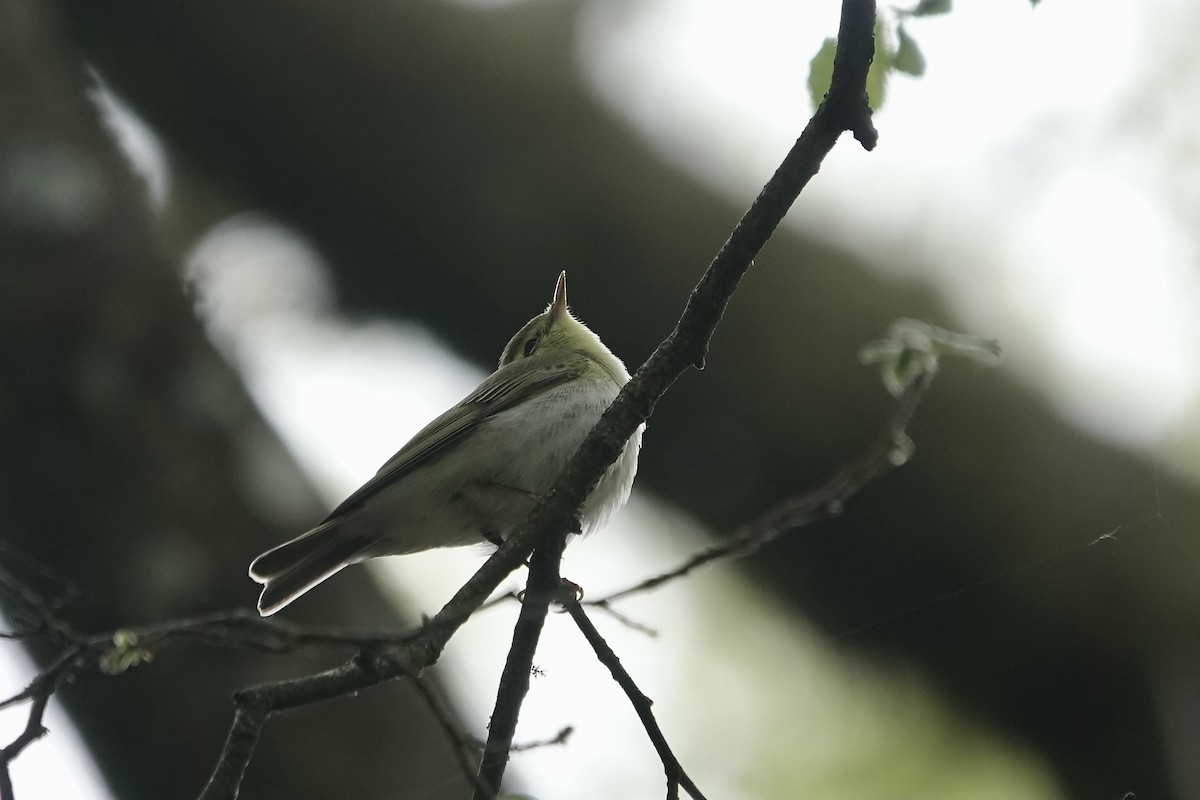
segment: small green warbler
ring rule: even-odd
[[[565,271],[558,278],[552,302],[545,312],[531,319],[506,345],[496,370],[467,397],[422,429],[369,480],[312,530],[257,557],[250,566],[249,575],[264,586],[257,608],[263,616],[271,615],[346,566],[379,556],[412,553],[434,548],[502,541],[524,520],[540,496],[545,493],[630,376],[622,362],[567,308]],[[643,428],[638,428],[586,501],[579,516],[585,533],[599,527],[628,500],[636,470]]]

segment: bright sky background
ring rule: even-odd
[[[103,785],[98,771],[88,755],[60,704],[51,701],[42,724],[51,732],[24,751],[11,766],[15,794],[22,800],[58,800],[68,798],[72,800],[102,800],[109,797]],[[24,652],[9,642],[0,642],[0,692],[7,697],[24,687],[34,673],[33,666]],[[0,711],[0,742],[7,744],[24,730],[27,714],[27,705]]]
[[[1159,126],[1137,101],[1147,82],[1189,51],[1200,14],[1184,0],[1046,0],[1034,11],[1022,0],[963,0],[950,15],[909,24],[929,63],[925,78],[893,80],[886,108],[877,116],[881,145],[869,156],[847,137],[799,202],[788,221],[875,258],[896,248],[916,255],[888,268],[937,285],[973,332],[1003,340],[1006,369],[1045,393],[1069,420],[1132,446],[1153,447],[1194,422],[1200,353],[1200,296],[1189,216],[1197,198],[1167,189],[1196,163],[1172,161],[1172,144],[1200,140],[1195,117],[1173,117]],[[820,783],[825,772],[876,771],[899,798],[907,775],[914,798],[1055,797],[1055,789],[1031,757],[946,715],[931,690],[914,677],[883,677],[864,664],[849,664],[790,616],[763,604],[755,615],[764,656],[751,665],[727,659],[718,643],[725,608],[711,605],[713,597],[765,603],[730,575],[717,570],[626,609],[666,634],[656,640],[607,624],[614,645],[650,694],[683,760],[712,796],[770,796],[753,784],[755,767],[730,757],[727,771],[715,771],[706,730],[753,742],[767,717],[809,720],[810,729],[795,731],[812,749],[771,753],[770,741],[750,746],[820,797],[878,797],[878,787]],[[244,371],[257,400],[333,503],[355,487],[425,422],[464,395],[483,376],[418,328],[384,320],[354,327],[337,317],[319,256],[287,230],[245,218],[214,230],[192,255],[192,267],[211,301],[207,308],[212,333]],[[642,0],[587,3],[579,36],[583,63],[594,86],[670,160],[747,203],[790,145],[810,113],[805,85],[809,59],[836,29],[838,2]],[[662,772],[628,709],[567,626],[552,618],[539,660],[554,678],[536,682],[518,739],[552,736],[564,723],[580,726],[570,746],[520,755],[516,767],[539,781],[526,789],[548,799],[567,774],[595,798],[658,795]],[[677,560],[688,520],[638,493],[609,530],[569,549],[566,570],[596,595],[625,583],[632,562],[646,575]],[[465,628],[439,667],[462,676],[464,712],[486,719],[513,613],[503,608]],[[479,563],[478,553],[455,551],[389,560],[383,570],[419,607],[434,610]],[[20,797],[90,797],[83,788],[27,787],[32,773],[90,781],[61,725],[18,762]],[[152,137],[119,117],[157,199],[165,195],[170,178]],[[707,653],[705,697],[728,698],[728,707],[704,709],[720,726],[691,706],[688,660],[698,647]],[[807,687],[786,703],[745,694],[748,684],[767,685],[798,665]],[[548,293],[514,312],[514,329],[548,301]],[[899,733],[919,722],[934,738],[913,743]],[[21,766],[34,758],[66,759],[59,768]],[[1160,16],[1176,21],[1168,31],[1151,28]],[[597,759],[613,741],[629,748]],[[24,681],[5,667],[4,687]],[[608,320],[586,320],[601,336]]]

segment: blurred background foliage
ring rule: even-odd
[[[731,199],[674,166],[597,96],[580,74],[575,31],[588,3],[539,0],[486,9],[430,0],[161,3],[9,0],[0,7],[0,364],[0,508],[5,546],[78,586],[81,598],[63,611],[79,626],[95,630],[253,602],[244,567],[255,553],[303,528],[320,511],[316,495],[195,317],[181,266],[199,238],[235,213],[261,211],[297,231],[321,253],[338,311],[351,319],[393,318],[420,322],[464,359],[488,366],[518,323],[537,310],[557,269],[568,268],[575,307],[632,368],[667,334],[690,288],[750,199]],[[1037,393],[1000,372],[951,367],[939,378],[913,429],[917,458],[857,499],[841,518],[803,532],[738,565],[763,593],[864,658],[920,673],[958,713],[1040,754],[1067,797],[1200,797],[1200,548],[1196,486],[1068,423]],[[901,315],[959,328],[961,322],[927,283],[866,263],[862,254],[791,229],[774,238],[737,293],[703,372],[687,373],[655,411],[643,455],[638,487],[685,510],[719,534],[822,477],[869,441],[889,403],[874,372],[856,363],[857,349]],[[88,677],[63,696],[116,798],[178,796],[199,789],[223,738],[231,689],[298,668],[222,651],[176,656],[116,679]],[[403,686],[386,687],[386,703],[343,702],[272,724],[248,779],[247,797],[392,797],[396,786],[431,785],[454,768],[445,745]],[[171,187],[157,202],[117,150],[91,99],[101,78],[150,126],[164,149]],[[397,626],[409,620],[361,575],[334,582],[296,618]],[[781,103],[804,105],[804,75]],[[723,648],[742,648],[733,620]],[[386,751],[365,769],[361,753]],[[1087,544],[1120,527],[1115,541]]]

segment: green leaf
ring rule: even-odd
[[[826,38],[821,47],[810,61],[810,71],[808,81],[808,88],[814,109],[819,106],[830,87],[837,42],[835,38]]]
[[[887,83],[890,72],[895,66],[895,58],[896,54],[884,29],[882,20],[877,18],[874,31],[875,48],[874,57],[867,76],[866,85],[869,107],[876,112],[881,108],[886,97]]]
[[[913,16],[931,16],[947,13],[951,10],[952,0],[920,0],[915,8],[909,13]],[[1035,4],[1039,0],[1030,0]]]
[[[896,61],[897,54],[885,30],[882,20],[877,19],[874,33],[875,48],[874,57],[867,76],[866,87],[870,107],[877,111],[882,105],[886,96],[887,84],[890,71],[897,68]],[[810,61],[810,70],[808,86],[814,108],[820,105],[830,87],[838,41],[834,38],[826,38],[818,52]]]
[[[897,71],[917,77],[925,74],[926,62],[922,53],[916,42],[907,32],[903,25],[898,25],[897,30],[898,43],[894,61],[894,66]]]
[[[990,365],[1000,359],[1000,346],[996,340],[954,332],[915,320],[902,318],[893,323],[886,339],[869,342],[860,350],[860,360],[864,363],[880,364],[881,377],[886,389],[895,396],[899,396],[923,374],[936,372],[941,355],[962,358]]]
[[[99,667],[102,672],[109,675],[119,675],[134,667],[152,660],[153,656],[151,652],[139,646],[137,634],[125,628],[114,632],[112,639],[112,647],[108,649],[100,656]]]

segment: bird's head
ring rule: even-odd
[[[628,379],[628,374],[621,363],[592,331],[568,311],[566,292],[566,274],[564,270],[558,277],[552,301],[545,311],[532,319],[514,335],[505,348],[499,362],[500,367],[528,358],[549,356],[568,357],[572,354],[581,354],[599,363],[621,383]]]

